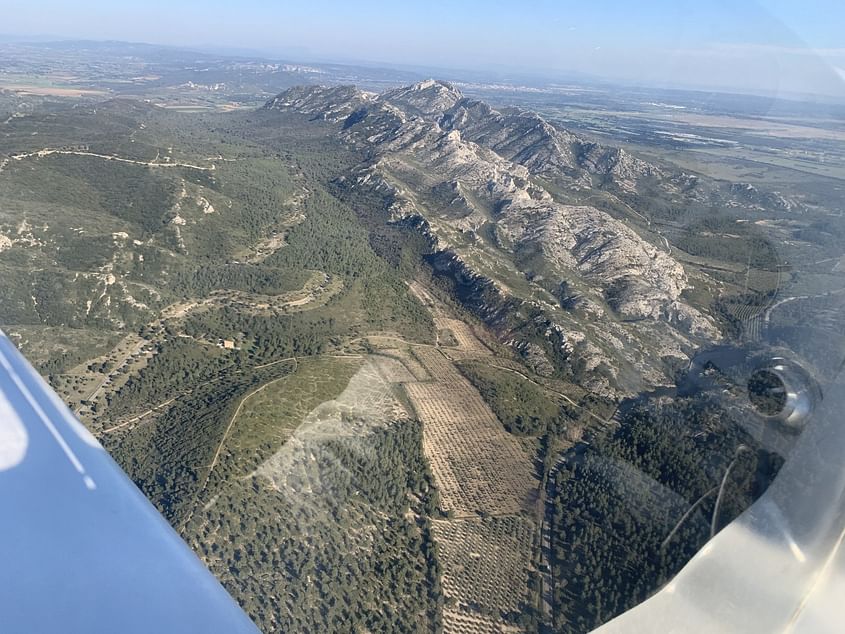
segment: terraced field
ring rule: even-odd
[[[413,376],[414,380],[419,381],[426,381],[431,379],[431,377],[425,368],[415,356],[411,353],[409,349],[394,349],[390,348],[383,351],[383,353],[399,360],[403,365]]]

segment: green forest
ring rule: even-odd
[[[552,530],[555,615],[555,632],[587,632],[647,598],[669,580],[708,539],[717,491],[725,474],[731,466],[716,523],[720,529],[761,495],[780,467],[781,459],[762,450],[715,400],[705,397],[639,402],[623,417],[617,430],[598,435],[590,445],[577,445],[565,458],[554,476],[555,492]],[[692,506],[701,501],[698,507],[684,522],[676,525]]]

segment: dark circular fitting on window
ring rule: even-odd
[[[776,416],[784,411],[788,401],[786,386],[781,378],[774,372],[768,369],[762,369],[754,372],[748,380],[748,392],[750,401],[757,411],[766,416]]]
[[[808,372],[798,365],[779,357],[770,360],[752,372],[747,382],[747,390],[750,403],[759,414],[773,421],[781,423],[795,432],[802,429],[807,419],[812,413],[821,395],[819,388]]]

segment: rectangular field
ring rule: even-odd
[[[527,595],[528,571],[536,528],[533,522],[520,516],[479,519],[433,521],[435,539],[439,546],[441,562],[443,566],[443,586],[446,597],[455,599],[459,606],[480,607],[496,612],[513,613],[522,611]]]
[[[441,353],[438,349],[422,346],[416,346],[411,349],[413,354],[419,361],[433,380],[440,382],[446,382],[456,380],[460,380],[462,376],[454,364]]]
[[[446,381],[431,383],[407,383],[405,388],[423,424],[424,450],[430,462],[444,510],[453,512],[457,516],[468,516],[483,512],[494,514],[517,513],[524,509],[529,509],[536,495],[538,483],[535,476],[532,457],[518,439],[508,434],[474,387],[460,376],[455,376]]]

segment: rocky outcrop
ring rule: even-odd
[[[427,116],[439,116],[455,107],[463,99],[463,95],[450,83],[434,80],[426,80],[416,84],[386,92],[380,96],[380,101],[394,105],[410,115]]]
[[[596,382],[614,383],[627,372],[652,384],[662,381],[662,357],[685,357],[699,342],[718,336],[712,320],[683,302],[682,293],[688,284],[685,271],[658,239],[648,240],[624,222],[591,205],[560,203],[537,177],[568,184],[573,192],[586,189],[588,198],[595,176],[614,182],[620,191],[635,191],[641,179],[663,180],[663,171],[623,150],[587,142],[526,111],[499,111],[482,102],[465,98],[450,84],[431,80],[373,97],[346,87],[331,89],[308,88],[285,92],[267,105],[271,109],[285,109],[338,122],[338,134],[352,144],[366,146],[371,159],[349,176],[345,186],[379,192],[386,200],[393,221],[411,222],[431,240],[434,269],[452,278],[463,302],[543,372],[574,362]],[[577,291],[577,302],[567,298],[566,305],[555,296],[561,281]]]
[[[324,87],[320,86],[301,86],[289,89],[267,102],[264,107],[265,110],[292,110],[305,114],[310,114],[322,119],[335,122],[344,120],[357,110],[362,109],[370,100],[370,96],[353,86]]]
[[[784,196],[778,192],[763,192],[753,185],[749,183],[733,183],[730,188],[730,192],[738,202],[742,203],[751,208],[761,211],[780,211],[793,212],[800,211],[804,208],[798,201]]]

